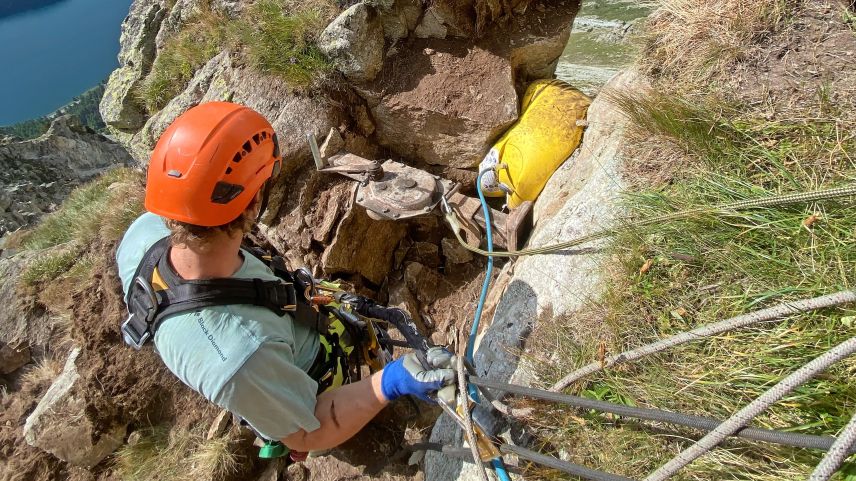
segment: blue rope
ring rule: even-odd
[[[499,480],[500,481],[512,481],[507,471],[503,461],[501,457],[499,457],[492,460],[492,465]]]
[[[465,352],[465,359],[472,365],[474,365],[473,357],[474,353],[475,341],[488,291],[490,286],[493,268],[494,256],[487,256],[487,262],[486,275],[483,283],[481,292]],[[482,178],[484,174],[490,171],[490,169],[485,169],[480,172],[477,178],[476,186],[484,217],[488,252],[493,252],[492,229],[490,213],[490,209],[482,190]],[[501,456],[491,460],[492,466],[499,480],[500,481],[511,481]],[[468,394],[474,401],[479,402],[479,397],[477,389],[471,383],[468,387]]]
[[[491,280],[494,260],[493,256],[487,256],[487,262],[486,275],[483,283],[472,326],[465,352],[465,359],[472,365],[474,365],[474,352],[475,342],[483,310]],[[480,172],[477,178],[476,183],[477,190],[484,216],[486,227],[487,248],[488,252],[493,252],[492,229],[490,213],[490,209],[482,190],[482,176],[491,170],[486,168]],[[469,385],[468,389],[468,393],[474,401],[479,402],[479,398],[477,390],[473,385]]]

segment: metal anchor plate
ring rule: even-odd
[[[419,169],[414,168],[398,162],[388,160],[382,164],[383,174],[381,178],[359,186],[357,192],[357,204],[365,208],[369,216],[377,220],[391,220],[411,218],[431,212],[441,200],[445,190],[451,188],[452,183]]]

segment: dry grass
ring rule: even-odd
[[[32,230],[22,235],[19,241],[25,249],[44,250],[44,255],[31,264],[22,276],[22,283],[30,286],[69,275],[79,280],[86,277],[93,258],[82,254],[93,244],[99,242],[108,245],[118,240],[130,224],[143,210],[143,177],[141,173],[132,169],[120,168],[111,170],[89,183],[75,189],[57,211],[47,216]]]
[[[668,78],[671,83],[703,84],[725,73],[733,63],[751,56],[759,40],[781,28],[797,0],[662,0],[660,9],[650,20],[646,28],[645,49],[642,65],[651,75]]]
[[[52,357],[45,357],[34,365],[28,368],[21,378],[22,384],[36,385],[45,384],[51,384],[62,371],[63,367],[63,363],[59,360]]]
[[[243,55],[254,69],[261,72],[276,75],[295,88],[303,88],[325,77],[332,67],[317,47],[316,41],[320,33],[339,11],[335,2],[331,0],[298,1],[294,0],[260,0],[247,8],[240,18],[230,18],[206,2],[202,2],[193,16],[174,34],[168,38],[136,95],[149,113],[156,113],[184,89],[198,69],[218,53],[226,49]]]
[[[239,459],[233,451],[232,440],[228,435],[210,440],[205,439],[204,431],[201,427],[192,431],[175,428],[171,430],[164,426],[140,430],[141,436],[137,442],[124,445],[114,456],[115,467],[120,479],[128,481],[152,481],[159,480],[182,481],[195,481],[201,479],[216,481],[230,478],[238,471]]]
[[[745,0],[669,0],[652,23],[643,65],[654,78],[652,91],[618,93],[612,99],[629,117],[632,128],[623,148],[632,187],[623,199],[624,207],[636,218],[786,192],[811,190],[850,183],[856,178],[856,135],[848,105],[835,102],[824,91],[782,100],[789,108],[771,109],[742,97],[727,76],[739,66],[746,79],[751,79],[766,57],[770,35],[792,22],[805,22],[806,11],[800,2]],[[606,294],[573,316],[542,323],[532,339],[536,351],[551,352],[550,360],[538,359],[540,381],[546,386],[580,365],[698,326],[788,300],[829,293],[856,286],[856,205],[843,201],[716,215],[704,215],[626,232],[616,238],[605,259]],[[844,306],[735,332],[682,346],[629,365],[617,365],[571,386],[572,391],[591,398],[722,418],[729,416],[788,374],[831,347],[856,334],[856,308]],[[637,478],[644,477],[699,437],[702,433],[579,411],[540,406],[533,420],[545,449],[584,465]],[[798,389],[753,421],[753,425],[811,434],[835,435],[856,411],[856,359],[850,358]],[[684,469],[675,480],[744,479],[762,481],[806,478],[823,453],[739,440],[730,441]],[[788,70],[790,81],[813,81],[808,68]],[[772,39],[777,44],[798,38],[799,31],[788,28]],[[840,479],[856,479],[856,466],[849,464]]]

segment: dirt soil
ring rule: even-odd
[[[737,97],[767,111],[770,116],[803,111],[807,105],[821,104],[852,115],[856,109],[856,69],[852,69],[856,61],[856,13],[852,9],[847,17],[849,1],[838,0],[826,2],[804,2],[803,11],[784,31],[771,37],[766,44],[750,61],[738,65],[732,77]]]

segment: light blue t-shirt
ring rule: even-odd
[[[218,405],[244,418],[262,435],[270,439],[280,439],[302,429],[308,432],[318,429],[321,425],[314,415],[316,401],[317,383],[306,374],[318,354],[319,342],[317,333],[305,326],[296,324],[290,315],[278,316],[267,308],[250,305],[228,305],[177,314],[164,318],[154,337],[155,348],[167,367],[187,385]],[[146,212],[131,224],[117,250],[117,265],[126,295],[136,270],[145,253],[155,242],[170,234],[162,218]],[[251,254],[243,252],[243,264],[233,277],[246,278],[277,279],[267,266]]]

